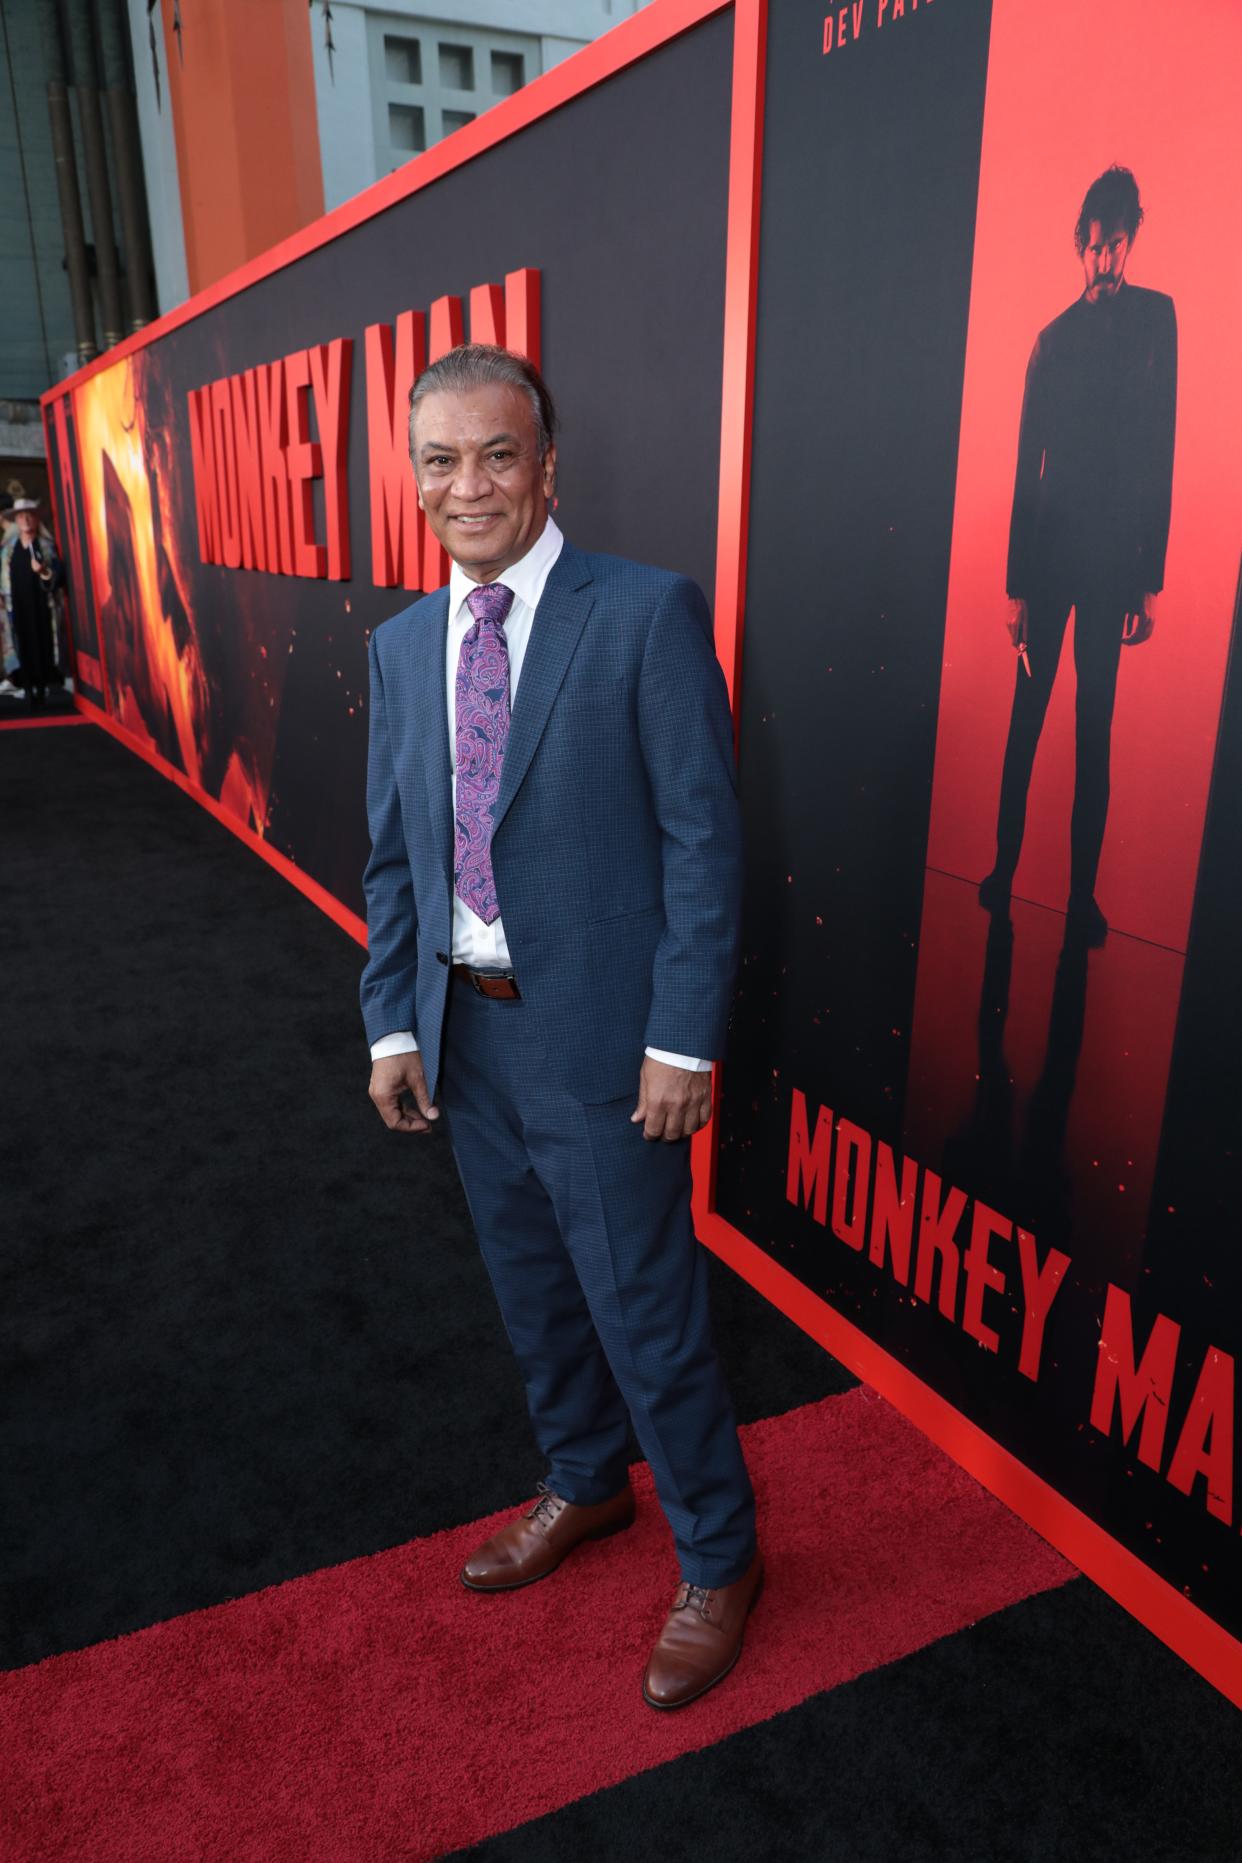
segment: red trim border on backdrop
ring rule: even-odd
[[[75,711],[55,714],[48,716],[27,716],[7,719],[0,717],[0,730],[39,729],[68,725],[80,725],[88,721]]]
[[[98,372],[407,197],[732,4],[735,32],[728,207],[716,586],[716,641],[737,719],[744,621],[762,155],[767,0],[653,0],[646,8],[415,160],[239,269],[100,357],[41,397],[44,409]],[[695,1220],[700,1240],[793,1322],[874,1389],[1238,1707],[1242,1707],[1242,1645],[1072,1504],[727,1222],[715,1209],[716,1122],[693,1140]],[[359,943],[365,944],[365,924],[324,889],[93,703],[78,696],[77,708],[184,790]]]

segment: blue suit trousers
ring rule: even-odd
[[[481,1247],[508,1334],[525,1379],[530,1415],[552,1488],[567,1501],[588,1505],[611,1497],[626,1483],[627,1411],[674,1536],[682,1578],[707,1587],[724,1586],[744,1575],[755,1550],[754,1502],[728,1395],[710,1335],[706,1259],[691,1227],[689,1142],[648,1141],[630,1120],[639,1083],[625,1099],[586,1105],[554,1082],[548,1055],[523,1001],[491,1001],[456,980],[450,986],[438,1098]]]

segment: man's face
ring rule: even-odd
[[[34,537],[37,531],[37,513],[26,510],[16,513],[16,522],[20,538],[27,543]]]
[[[1121,283],[1132,239],[1121,226],[1106,231],[1098,220],[1091,222],[1082,256],[1085,278],[1085,294],[1087,301],[1094,304],[1114,296]]]
[[[458,393],[442,392],[427,395],[417,406],[413,420],[412,453],[420,504],[436,537],[463,571],[478,583],[492,581],[527,553],[545,526],[555,470],[555,447],[540,460],[534,415],[528,395],[508,384],[492,384]]]

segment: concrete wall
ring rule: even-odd
[[[326,209],[330,210],[377,180],[372,116],[366,8],[332,2],[332,24],[335,47],[331,73],[324,43],[323,7],[315,4],[310,10],[320,144]]]
[[[135,78],[138,118],[148,202],[158,307],[161,313],[184,301],[189,292],[171,104],[169,98],[165,50],[158,12],[154,15],[160,75],[158,98],[150,48],[146,0],[127,0]]]
[[[412,25],[455,25],[490,34],[511,34],[539,41],[541,69],[545,71],[646,4],[648,0],[385,0],[384,4],[362,5],[353,0],[332,0],[332,28],[336,49],[331,72],[325,44],[323,8],[317,4],[311,6],[311,25],[326,207],[332,208],[373,183],[392,166],[377,159],[376,113],[380,103],[375,94],[368,15],[409,20]]]
[[[647,0],[433,0],[396,0],[369,8],[352,0],[333,0],[331,25],[336,50],[329,69],[321,4],[310,8],[319,136],[322,155],[325,205],[329,210],[372,184],[383,171],[377,161],[367,23],[368,12],[538,37],[541,43],[542,69],[547,69],[645,4]],[[128,6],[159,308],[164,312],[188,296],[186,257],[163,35],[156,15],[157,48],[162,76],[158,100],[152,66],[146,0],[128,0]]]

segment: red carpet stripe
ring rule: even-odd
[[[0,1806],[4,1856],[116,1863],[359,1863],[432,1857],[483,1838],[730,1734],[1072,1576],[1067,1564],[875,1395],[861,1388],[743,1430],[760,1509],[769,1576],[740,1665],[716,1691],[682,1712],[658,1716],[640,1701],[640,1672],[676,1581],[670,1542],[644,1467],[636,1471],[641,1518],[626,1535],[584,1549],[548,1581],[505,1596],[475,1596],[457,1583],[458,1568],[493,1520],[458,1528],[0,1677],[6,1781]]]
[[[88,722],[83,716],[75,712],[54,714],[49,716],[26,716],[7,719],[0,717],[0,729],[38,729],[68,725],[80,725]]]

